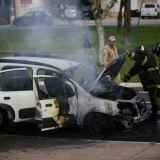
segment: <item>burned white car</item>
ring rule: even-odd
[[[85,128],[93,134],[102,133],[108,126],[111,118],[113,122],[117,122],[127,128],[132,127],[134,123],[137,123],[147,119],[151,111],[151,107],[150,104],[146,103],[144,97],[147,93],[142,94],[140,97],[133,91],[124,87],[120,87],[110,81],[105,80],[105,84],[109,84],[113,91],[118,93],[121,92],[121,96],[114,98],[114,95],[109,95],[110,89],[105,87],[106,93],[106,97],[98,96],[95,88],[89,89],[90,87],[86,83],[94,84],[93,77],[92,80],[86,81],[79,71],[80,64],[75,62],[59,59],[51,58],[29,57],[6,57],[0,59],[0,127],[4,126],[13,122],[15,123],[27,121],[36,121],[42,131],[64,127],[70,125],[77,125]],[[82,79],[77,77],[76,74],[83,77]],[[90,79],[91,76],[87,75]],[[76,80],[76,78],[80,79]]]
[[[118,60],[117,62],[113,64],[114,69],[112,69],[108,68],[103,70],[100,74],[96,76],[96,72],[95,74],[93,67],[92,69],[88,67],[79,64],[79,66],[74,67],[67,71],[67,75],[71,77],[73,79],[80,84],[81,87],[85,88],[85,92],[86,91],[91,94],[94,98],[98,98],[102,100],[117,102],[117,104],[119,111],[118,115],[114,117],[112,117],[115,123],[120,125],[121,124],[126,128],[131,128],[135,124],[143,121],[147,119],[151,114],[151,108],[152,108],[148,92],[141,90],[135,90],[138,88],[132,89],[135,87],[131,88],[125,87],[123,83],[120,85],[111,80],[110,76],[116,76],[119,71],[120,67],[121,67],[123,62]]]

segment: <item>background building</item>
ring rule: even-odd
[[[133,10],[137,10],[138,8],[138,11],[141,7],[143,3],[150,3],[155,2],[160,3],[160,0],[131,0],[131,9]],[[117,13],[119,10],[120,0],[118,0],[117,4],[115,5],[111,11],[113,13]],[[107,4],[107,0],[103,0],[105,4],[106,2]]]
[[[7,24],[13,21],[14,18],[17,17],[21,16],[25,13],[33,9],[34,8],[39,8],[44,7],[44,5],[47,0],[0,0],[0,24]]]
[[[55,13],[56,15],[58,8],[58,6],[57,5],[61,3],[77,3],[81,0],[0,0],[0,24],[7,24],[11,23],[14,19],[16,17],[17,17],[21,16],[27,12],[33,10],[31,9],[40,8],[49,9],[53,14]],[[159,2],[160,4],[160,0],[131,0],[131,9],[134,10],[140,9],[141,6],[143,2]],[[111,14],[109,15],[115,15],[117,14],[119,10],[120,0],[118,0],[118,1],[111,11]],[[107,0],[102,0],[102,7],[109,1]]]
[[[8,24],[10,20],[10,1],[8,0],[0,0],[0,24]]]
[[[15,12],[15,16],[18,17],[29,11],[33,8],[43,7],[44,5],[44,0],[13,0],[15,1],[14,6]]]
[[[21,16],[27,12],[28,12],[35,9],[41,9],[48,10],[52,11],[53,15],[55,13],[57,13],[58,5],[58,4],[63,2],[64,3],[74,3],[80,0],[10,0],[12,1],[11,6],[11,20],[12,22],[15,17],[19,17]]]

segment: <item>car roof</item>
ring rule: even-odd
[[[78,66],[79,64],[80,63],[68,60],[60,59],[56,58],[52,58],[36,57],[28,57],[22,56],[18,57],[14,56],[16,57],[4,57],[0,59],[0,62],[5,62],[3,61],[7,62],[22,63],[24,62],[24,64],[31,64],[35,63],[35,65],[41,65],[49,67],[54,67],[61,70],[66,70],[71,68],[74,67]]]

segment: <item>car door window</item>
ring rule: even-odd
[[[0,90],[3,91],[22,91],[33,90],[33,84],[32,79],[28,71],[26,70],[19,70],[15,71],[17,70],[13,71],[3,72],[0,74]]]
[[[45,80],[45,84],[48,91],[52,97],[55,97],[61,95],[65,96],[69,96],[69,98],[72,94],[72,96],[74,95],[74,91],[73,90],[69,85],[69,84],[64,81],[57,73],[51,70],[45,69],[39,69],[37,73],[39,75],[54,76],[51,78],[49,78]]]
[[[40,100],[54,98],[63,93],[63,87],[62,82],[59,78],[55,77],[40,77],[36,79],[37,89],[38,87],[38,93]]]

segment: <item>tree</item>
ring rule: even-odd
[[[108,0],[108,1],[105,6],[104,5],[102,9],[102,0],[92,0],[93,6],[92,4],[92,9],[95,19],[96,28],[98,40],[98,50],[99,60],[99,64],[103,65],[103,60],[102,58],[104,45],[105,41],[104,32],[104,27],[102,23],[102,22],[104,19],[109,13],[110,9],[114,6],[117,1],[118,0]]]

